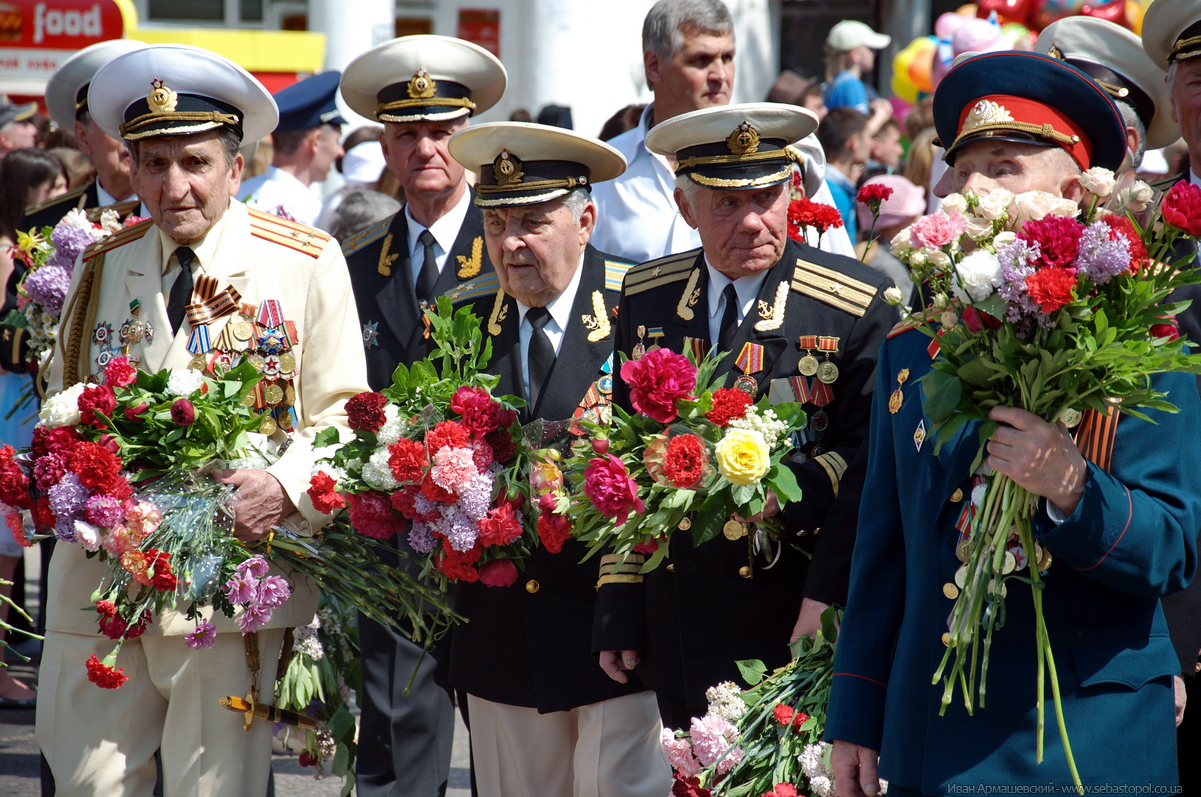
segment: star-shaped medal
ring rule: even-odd
[[[365,349],[369,349],[373,346],[377,346],[379,333],[378,330],[378,322],[364,322],[362,332],[363,338],[363,342]]]

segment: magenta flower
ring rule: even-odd
[[[677,417],[676,404],[678,400],[691,398],[690,393],[695,389],[697,370],[685,356],[660,348],[646,353],[638,360],[630,360],[622,364],[620,375],[629,387],[632,404],[637,411],[660,423],[669,423]]]
[[[590,459],[585,472],[585,483],[584,492],[601,514],[615,519],[618,525],[625,524],[631,510],[641,514],[646,510],[645,504],[638,496],[638,486],[635,480],[631,478],[625,464],[611,454],[601,458]]]
[[[211,648],[215,640],[216,632],[215,626],[209,620],[201,620],[194,630],[184,635],[184,640],[187,647],[194,650],[202,648]]]

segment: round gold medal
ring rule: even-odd
[[[681,531],[686,531],[690,530],[692,524],[690,518],[684,517],[678,522],[677,528]]]
[[[726,522],[723,526],[723,535],[731,541],[735,541],[744,537],[748,534],[747,524],[731,519]]]
[[[892,392],[889,399],[888,408],[891,414],[895,414],[899,412],[903,405],[904,396],[901,389],[899,388]]]
[[[196,356],[190,361],[188,368],[191,370],[205,371],[207,367],[207,363],[204,358],[200,356]]]
[[[264,387],[264,397],[267,403],[272,406],[277,405],[284,399],[284,392],[282,388],[275,384],[269,384]]]
[[[292,418],[290,413],[285,412],[281,414],[278,424],[280,428],[287,432],[291,432],[293,425]]]
[[[745,374],[740,376],[735,380],[734,387],[754,399],[758,391],[758,384],[754,377]]]
[[[1070,408],[1063,411],[1058,420],[1063,423],[1066,427],[1070,429],[1079,425],[1082,420],[1082,413],[1078,410]]]
[[[268,436],[274,433],[277,428],[277,424],[270,414],[263,414],[259,430],[260,433]]]
[[[295,370],[296,366],[295,356],[289,352],[281,353],[279,360],[280,366],[280,371],[284,373],[289,373]]]
[[[234,324],[232,330],[234,337],[239,340],[246,341],[252,337],[254,331],[252,323],[247,321],[241,321]]]
[[[816,372],[818,380],[825,384],[832,384],[838,379],[839,373],[838,367],[832,362],[827,360],[821,363]]]
[[[962,540],[956,547],[956,558],[962,563],[967,564],[970,555],[971,545],[970,540]]]
[[[255,397],[253,392],[247,394],[241,401],[242,405],[249,408],[255,406]]]
[[[818,359],[811,354],[807,354],[803,357],[799,359],[798,365],[798,369],[801,374],[808,377],[812,376],[818,372],[819,364]]]
[[[951,600],[955,600],[959,594],[959,589],[955,584],[948,582],[943,585],[942,591],[945,597]]]
[[[296,395],[294,388],[290,383],[285,387],[284,394],[284,399],[287,405],[291,406],[295,404]]]

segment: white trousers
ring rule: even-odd
[[[88,681],[85,663],[92,653],[102,660],[116,643],[99,634],[85,635],[49,631],[46,635],[40,672],[35,735],[53,771],[58,797],[150,797],[156,781],[155,751],[161,748],[165,797],[261,797],[265,795],[271,762],[272,723],[256,719],[248,732],[243,730],[244,716],[219,706],[221,696],[245,696],[251,684],[241,635],[234,633],[218,634],[212,649],[189,650],[181,636],[144,636],[124,643],[116,663],[130,679],[118,689],[103,689]],[[259,631],[261,700],[270,702],[284,628]]]
[[[672,791],[671,769],[660,747],[661,722],[654,693],[647,691],[602,701],[567,711],[539,714],[536,709],[501,704],[468,695],[473,764],[479,797],[664,797]]]

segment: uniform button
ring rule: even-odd
[[[678,522],[677,528],[682,531],[686,531],[690,530],[692,524],[690,518],[684,517]]]
[[[538,592],[540,588],[539,582],[531,579],[525,584],[526,591],[532,594]]]
[[[948,582],[943,585],[942,590],[945,597],[949,599],[954,600],[959,596],[959,589],[955,584]]]
[[[743,578],[751,578],[752,573],[750,566],[741,566],[738,571],[739,576]]]
[[[956,488],[950,497],[950,502],[955,503],[962,501],[963,497],[963,492],[961,488]]]
[[[674,572],[674,564],[668,564],[665,568],[667,572]]]
[[[947,632],[942,634],[941,640],[944,646],[949,646],[950,634]]]

